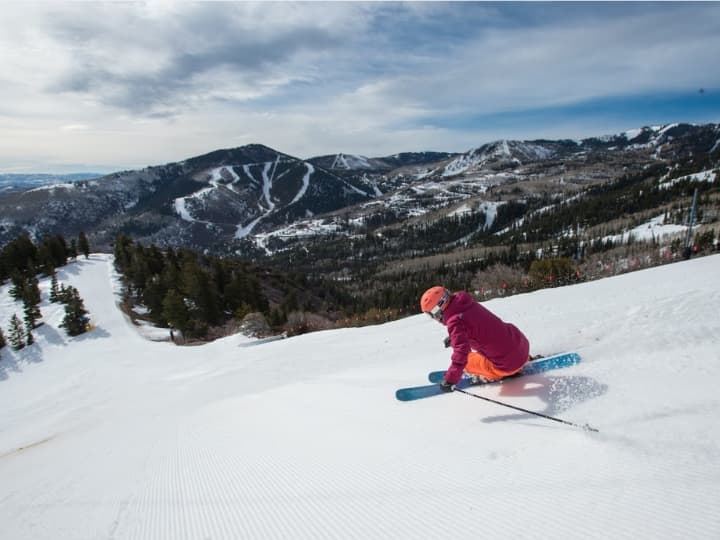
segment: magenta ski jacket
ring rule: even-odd
[[[498,369],[510,373],[516,371],[527,361],[529,352],[529,342],[522,332],[512,324],[506,323],[472,298],[468,292],[455,292],[443,314],[443,321],[447,328],[453,350],[450,366],[444,378],[453,385],[461,379],[470,351],[474,350],[482,354]]]

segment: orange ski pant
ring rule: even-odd
[[[464,371],[473,375],[478,375],[490,380],[498,380],[514,374],[521,370],[524,365],[516,370],[508,372],[499,369],[491,363],[492,362],[479,352],[473,351],[468,354],[468,361]]]

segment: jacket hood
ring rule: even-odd
[[[454,293],[448,306],[443,313],[443,320],[446,321],[451,317],[459,314],[465,311],[475,303],[475,301],[470,294],[464,291],[459,291],[461,292]]]

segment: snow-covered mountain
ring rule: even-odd
[[[261,145],[249,145],[241,148],[217,151],[180,162],[136,171],[119,172],[96,180],[44,187],[0,197],[0,207],[3,217],[0,227],[0,238],[7,241],[24,229],[38,236],[52,232],[76,233],[81,230],[92,231],[100,244],[108,245],[119,231],[140,235],[164,245],[185,245],[205,249],[222,240],[230,243],[248,236],[256,229],[330,211],[372,198],[372,192],[354,179],[343,178],[298,159]]]
[[[466,153],[453,160],[444,167],[442,176],[453,176],[471,171],[475,172],[489,166],[493,168],[518,166],[524,163],[546,160],[557,156],[562,143],[540,142],[527,142],[502,140],[481,146]]]
[[[387,172],[407,166],[434,164],[454,156],[455,154],[440,152],[407,152],[379,158],[368,158],[364,156],[344,154],[337,154],[312,158],[308,160],[331,171],[362,171]]]
[[[301,160],[259,144],[217,151],[176,163],[117,173],[94,180],[61,184],[0,195],[0,246],[26,231],[36,238],[49,234],[77,235],[82,230],[89,234],[92,245],[107,248],[120,232],[163,247],[180,246],[222,253],[265,253],[271,238],[301,238],[320,221],[326,231],[349,236],[367,233],[369,222],[403,224],[407,219],[442,211],[451,213],[462,207],[482,208],[509,198],[538,197],[565,199],[590,186],[610,182],[657,164],[671,165],[690,156],[707,156],[720,150],[720,125],[673,124],[577,141],[496,141],[458,155],[439,152],[410,152],[374,159],[347,153]],[[708,163],[686,172],[692,174],[706,170]]]
[[[62,314],[47,302],[49,282],[42,280],[44,325],[36,330],[36,344],[20,351],[0,350],[0,537],[62,540],[84,538],[140,539],[335,538],[622,538],[659,539],[720,537],[717,491],[720,481],[719,350],[720,254],[570,287],[550,289],[488,302],[486,306],[527,333],[534,353],[576,350],[583,357],[580,365],[471,390],[479,395],[599,429],[591,433],[457,393],[409,403],[395,401],[396,388],[424,384],[428,371],[446,368],[449,358],[442,326],[421,315],[378,326],[320,332],[264,344],[236,335],[197,348],[147,340],[147,331],[132,326],[116,305],[117,280],[108,255],[92,255],[58,270],[59,281],[79,288],[96,328],[72,340],[57,326]],[[9,299],[6,284],[0,288],[0,324],[21,308]],[[168,336],[167,328],[151,337]]]
[[[363,156],[339,153],[337,154],[312,158],[312,162],[331,170],[371,170],[386,169],[387,167],[383,162]]]
[[[525,141],[499,140],[469,151],[455,158],[443,168],[442,175],[448,177],[464,174],[516,168],[523,165],[553,160],[570,159],[587,156],[590,152],[620,152],[651,149],[660,152],[663,146],[672,142],[686,140],[691,145],[695,145],[697,150],[707,152],[712,150],[712,141],[720,141],[720,127],[710,125],[711,130],[698,129],[704,127],[685,124],[671,124],[663,126],[645,127],[617,134],[591,138],[575,141],[570,140],[552,141],[543,140]]]

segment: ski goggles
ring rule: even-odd
[[[426,312],[430,317],[440,322],[442,322],[443,317],[443,313],[441,307],[439,306],[435,306],[428,312]]]
[[[426,312],[430,317],[442,323],[443,317],[443,311],[442,309],[448,301],[450,297],[449,293],[447,290],[444,295],[441,297],[436,306],[433,307],[430,311]]]

